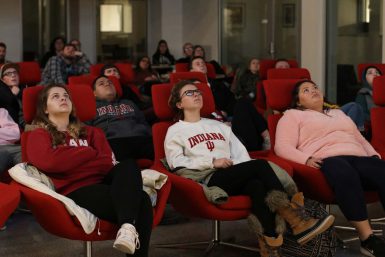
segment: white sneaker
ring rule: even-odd
[[[119,250],[125,253],[132,254],[134,254],[135,250],[140,248],[139,236],[134,226],[128,223],[126,223],[122,225],[117,234],[117,237],[113,245],[114,248]]]

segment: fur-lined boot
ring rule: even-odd
[[[266,202],[270,209],[275,212],[283,218],[290,226],[292,230],[293,234],[296,238],[299,244],[304,244],[323,232],[328,229],[332,225],[334,221],[334,215],[329,215],[321,219],[316,219],[308,216],[304,208],[304,199],[303,194],[299,192],[293,195],[291,201],[288,200],[288,195],[284,192],[275,190],[270,192],[266,198]]]
[[[254,214],[250,214],[248,218],[249,227],[252,232],[256,234],[258,240],[260,252],[260,257],[282,257],[281,253],[280,248],[283,243],[283,239],[282,234],[285,229],[285,221],[280,218],[276,219],[276,231],[278,235],[277,237],[269,237],[264,235],[263,228],[258,219]]]

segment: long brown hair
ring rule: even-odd
[[[55,124],[49,120],[48,115],[46,112],[48,96],[51,89],[56,87],[63,88],[69,95],[71,102],[72,100],[68,90],[64,85],[59,85],[54,84],[44,87],[43,90],[39,94],[37,104],[36,115],[33,121],[33,124],[46,129],[50,133],[52,137],[53,147],[64,144],[66,136],[63,132],[57,130],[57,128]],[[78,138],[86,136],[86,132],[85,128],[82,124],[77,118],[75,108],[72,103],[72,110],[69,116],[68,133],[74,138]]]
[[[169,99],[168,104],[175,114],[174,120],[183,120],[184,118],[184,114],[183,110],[177,107],[177,103],[181,101],[180,92],[184,86],[185,87],[187,85],[194,85],[194,81],[190,80],[181,80],[174,85],[171,91]]]

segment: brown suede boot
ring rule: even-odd
[[[304,198],[301,192],[296,193],[289,202],[287,194],[283,192],[279,191],[271,191],[266,199],[266,201],[271,210],[278,213],[290,226],[292,230],[293,234],[297,239],[298,244],[304,244],[323,232],[329,228],[333,224],[334,220],[334,216],[329,215],[321,219],[316,219],[308,216],[305,211],[304,206]]]
[[[278,235],[277,237],[269,237],[264,235],[264,231],[262,226],[258,219],[254,214],[250,214],[248,218],[249,227],[252,232],[256,234],[258,240],[260,251],[260,257],[281,257],[280,248],[283,243],[283,239],[282,234],[285,230],[285,222],[281,218],[277,217],[276,220],[276,231]]]
[[[280,234],[277,238],[264,236],[259,236],[258,239],[260,250],[260,256],[263,257],[281,257],[280,250],[280,248],[283,243],[283,238]]]

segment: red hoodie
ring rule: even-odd
[[[113,166],[115,161],[112,151],[103,133],[100,129],[86,126],[87,134],[85,138],[77,139],[72,138],[67,132],[66,144],[55,147],[52,146],[52,138],[47,130],[40,128],[33,131],[29,135],[26,147],[26,152],[28,157],[28,161],[51,178],[55,186],[57,192],[65,195],[79,188],[89,185],[100,183]]]

